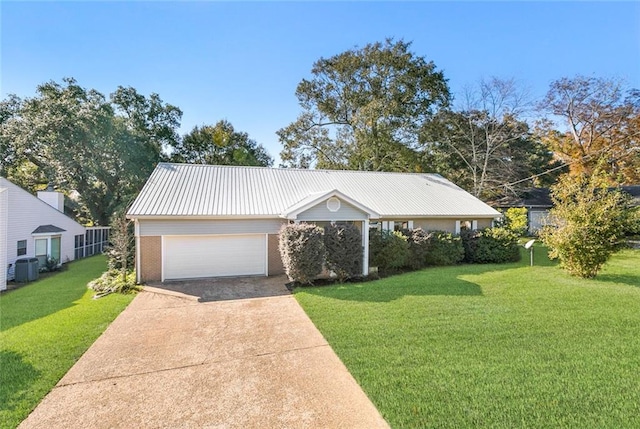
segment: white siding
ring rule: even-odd
[[[61,262],[66,262],[74,259],[74,249],[75,245],[74,236],[85,233],[85,228],[66,215],[58,211],[36,197],[5,179],[0,177],[0,186],[8,188],[7,245],[7,257],[6,264],[14,264],[16,259],[35,256],[35,241],[32,233],[38,226],[51,224],[65,230],[61,234]],[[27,254],[17,257],[17,244],[18,240],[27,240]]]
[[[0,188],[0,290],[6,290],[7,260],[7,214],[8,192],[6,188]]]
[[[367,214],[354,206],[340,199],[340,208],[334,212],[330,211],[327,207],[327,201],[325,200],[301,213],[297,216],[297,220],[304,221],[338,221],[363,220],[368,218]]]
[[[280,219],[231,220],[155,220],[139,219],[139,236],[189,235],[233,234],[252,234],[256,233],[265,234],[278,234],[280,227],[287,221]]]

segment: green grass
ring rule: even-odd
[[[92,300],[93,292],[85,287],[88,281],[99,276],[106,268],[106,260],[102,255],[70,263],[67,270],[6,293],[0,294],[0,428],[16,427],[54,386],[132,299],[132,295],[111,295],[98,300]]]
[[[528,257],[518,264],[460,266],[428,269],[368,283],[297,289],[296,298],[391,426],[395,428],[517,428],[521,427],[620,428],[640,428],[640,251],[629,250],[615,256],[595,280],[581,280],[567,275],[544,257],[544,249],[536,247],[536,267],[528,267]]]

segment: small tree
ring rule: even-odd
[[[286,274],[290,280],[302,283],[311,283],[316,276],[321,273],[325,258],[325,251],[323,235],[323,229],[311,224],[301,223],[285,225],[280,229],[279,236],[279,249]]]
[[[570,274],[585,278],[593,278],[613,253],[624,247],[625,232],[631,228],[632,216],[628,196],[617,190],[609,190],[606,180],[606,175],[599,169],[591,175],[564,175],[557,185],[553,186],[551,196],[555,206],[550,212],[550,216],[557,225],[544,227],[540,236],[545,244],[551,249],[550,258],[559,258],[561,267],[567,270]]]
[[[326,260],[327,268],[336,273],[340,282],[362,274],[362,260],[363,256],[362,239],[360,231],[354,224],[341,224],[339,225],[330,225],[325,228],[324,236],[324,240],[326,252]]]
[[[108,264],[109,270],[119,271],[123,282],[126,280],[127,273],[133,269],[134,263],[134,237],[132,229],[132,224],[130,220],[126,218],[126,211],[122,210],[115,213],[111,219],[110,244],[106,251],[108,258]]]

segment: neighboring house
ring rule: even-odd
[[[56,259],[60,264],[79,258],[101,252],[108,241],[108,228],[104,227],[85,228],[64,213],[64,195],[50,189],[38,192],[38,198],[4,178],[0,178],[0,264],[3,268],[0,273],[0,290],[6,289],[6,282],[13,279],[16,259],[37,257],[41,268],[48,258]]]
[[[522,197],[505,197],[489,204],[499,209],[504,210],[514,207],[522,207],[527,208],[528,224],[528,229],[530,234],[537,234],[545,225],[549,224],[549,212],[553,206],[549,188],[530,188],[522,192]],[[640,206],[640,185],[634,185],[630,186],[621,186],[620,189],[632,197],[632,203],[636,206]]]
[[[135,222],[137,276],[139,282],[208,277],[250,275],[273,275],[283,273],[283,268],[278,248],[278,233],[282,225],[292,222],[311,222],[322,226],[332,222],[352,222],[361,230],[364,250],[363,274],[368,273],[368,232],[371,227],[389,230],[420,227],[426,230],[446,230],[457,234],[463,228],[480,228],[490,226],[500,213],[457,186],[438,175],[347,171],[287,169],[160,163],[127,213]]]

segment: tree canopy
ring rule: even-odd
[[[155,93],[148,98],[139,94],[132,88],[120,88],[108,99],[98,91],[84,89],[73,78],[65,78],[61,84],[52,81],[38,86],[35,97],[22,99],[12,95],[2,103],[2,121],[0,131],[1,147],[4,155],[0,169],[1,174],[26,189],[34,191],[51,183],[63,192],[74,195],[79,213],[85,221],[107,226],[112,213],[127,203],[134,197],[157,163],[163,159],[163,149],[173,143],[182,112],[176,107],[165,103]]]
[[[296,94],[303,111],[296,121],[277,132],[283,147],[280,155],[285,165],[306,168],[313,167],[335,169],[406,171],[414,170],[415,155],[420,127],[441,108],[448,105],[450,95],[446,80],[442,72],[436,70],[435,64],[410,52],[410,42],[387,40],[383,43],[374,43],[327,58],[322,58],[315,62],[312,69],[313,78],[302,80],[297,87]]]
[[[197,126],[177,144],[171,158],[175,162],[180,162],[204,164],[262,166],[269,166],[273,165],[273,160],[263,146],[250,139],[247,133],[236,131],[229,121],[223,120],[218,122],[214,126],[206,125],[201,127]]]
[[[557,124],[548,119],[542,122],[540,128],[545,141],[560,159],[569,164],[571,173],[575,174],[590,173],[603,161],[602,167],[607,174],[612,184],[634,184],[640,182],[640,91],[625,88],[621,80],[578,76],[573,78],[564,78],[554,81],[541,105],[543,112],[561,118],[565,123]]]
[[[526,100],[513,81],[493,78],[479,82],[477,90],[468,90],[462,103],[455,109],[443,109],[430,121],[425,122],[422,129],[423,161],[426,167],[447,177],[476,196],[486,198],[501,194],[516,192],[523,187],[529,187],[534,184],[546,184],[552,182],[553,176],[544,176],[536,181],[528,179],[558,165],[553,160],[553,154],[530,129],[528,123],[520,118],[526,108]]]

